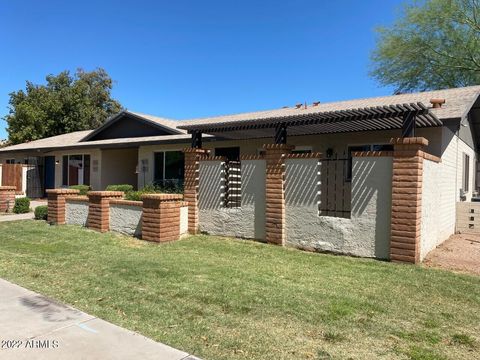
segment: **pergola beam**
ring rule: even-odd
[[[383,106],[323,112],[317,112],[301,114],[296,114],[288,116],[261,119],[241,120],[229,122],[208,123],[179,126],[192,134],[197,131],[214,134],[233,132],[240,132],[258,129],[264,131],[267,129],[275,129],[275,137],[279,136],[279,142],[282,137],[278,133],[282,127],[286,127],[282,131],[286,137],[286,128],[291,128],[293,134],[295,127],[303,128],[309,126],[313,128],[324,125],[327,129],[333,128],[327,132],[334,132],[335,124],[338,124],[338,129],[345,129],[350,127],[348,123],[352,123],[352,128],[358,127],[360,122],[366,125],[358,131],[406,128],[402,133],[409,134],[414,134],[416,125],[423,127],[434,126],[441,126],[442,122],[421,103],[412,103],[410,104],[398,104]]]

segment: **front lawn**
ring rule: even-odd
[[[114,234],[101,234],[75,226],[50,226],[43,222],[24,221],[12,223],[0,223],[0,277],[72,305],[84,311],[206,359],[410,359],[478,359],[480,355],[480,277],[469,276],[415,266],[305,252],[252,242],[205,236],[194,236],[174,243],[158,245]]]

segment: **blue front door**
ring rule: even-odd
[[[44,188],[46,189],[51,189],[55,188],[55,157],[53,156],[46,156],[45,159],[45,167]]]

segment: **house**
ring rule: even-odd
[[[247,198],[259,199],[253,184],[264,180],[247,179],[248,171],[264,177],[266,167],[268,188],[269,157],[267,144],[288,145],[289,161],[279,160],[288,170],[277,169],[288,185],[281,196],[287,199],[279,208],[281,214],[289,199],[298,198],[303,201],[292,200],[292,206],[306,205],[316,207],[315,215],[330,223],[315,224],[318,219],[312,219],[312,232],[301,236],[312,239],[318,232],[315,227],[321,226],[327,236],[337,236],[343,244],[314,242],[313,248],[384,258],[391,257],[391,252],[375,245],[379,234],[390,234],[396,222],[378,221],[356,224],[361,228],[378,227],[376,235],[371,235],[371,250],[357,249],[350,243],[348,232],[356,232],[348,222],[367,209],[374,196],[364,200],[355,185],[359,178],[358,164],[371,166],[381,177],[390,177],[386,185],[366,174],[365,184],[371,182],[372,194],[379,194],[379,186],[384,186],[381,191],[390,196],[386,210],[395,212],[395,198],[392,205],[391,192],[404,177],[397,179],[394,150],[399,153],[421,148],[425,160],[432,160],[435,165],[420,163],[411,167],[424,179],[414,186],[426,187],[423,192],[432,195],[422,203],[435,208],[435,220],[426,214],[421,226],[435,227],[435,234],[427,247],[433,247],[455,232],[455,208],[458,201],[470,201],[477,188],[476,179],[477,150],[480,133],[480,86],[326,103],[318,102],[273,110],[180,121],[171,120],[125,110],[110,119],[97,129],[76,132],[7,147],[0,149],[0,163],[28,163],[36,166],[44,189],[64,187],[79,184],[89,184],[93,190],[104,190],[108,184],[131,184],[138,189],[153,183],[160,185],[181,184],[187,175],[183,169],[188,169],[187,148],[210,150],[209,164],[198,164],[200,175],[199,204],[194,197],[190,210],[195,228],[198,214],[201,224],[208,214],[224,221],[234,221],[229,214],[246,204]],[[256,238],[269,241],[268,198],[271,192],[262,190],[268,207],[258,207],[253,217],[241,219],[258,223],[258,228],[243,231],[241,223],[233,233],[219,224],[204,225],[209,232]],[[209,186],[217,181],[221,172],[224,177],[215,190],[204,189],[209,170],[215,176],[208,181]],[[213,199],[212,206],[202,203],[202,191],[206,194],[217,194],[222,200]],[[303,180],[312,182],[311,201],[299,189],[304,188]],[[283,239],[290,228],[282,214],[279,236]],[[244,168],[248,162],[260,159],[266,154],[266,165],[252,165],[251,169]],[[414,144],[391,141],[404,138],[425,139]],[[380,219],[382,206],[377,197],[376,216]],[[300,180],[294,190],[288,183],[296,183],[288,171]],[[299,240],[298,247],[312,247],[312,243]],[[368,165],[361,157],[379,157]],[[415,177],[416,172],[410,169],[406,177]],[[382,164],[381,156],[391,158]],[[384,170],[375,170],[378,162]],[[220,203],[229,210],[219,210]],[[309,228],[304,224],[295,230]],[[421,255],[414,255],[423,257],[427,250],[426,246]],[[192,186],[185,183],[187,201],[187,188]]]

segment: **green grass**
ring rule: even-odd
[[[371,260],[310,253],[252,242],[205,236],[190,237],[173,243],[158,245],[114,234],[100,234],[74,226],[50,226],[41,220],[0,224],[0,276],[28,288],[60,300],[99,317],[207,359],[478,359],[480,355],[480,278],[410,265],[401,265]]]

